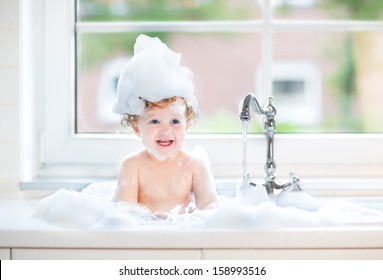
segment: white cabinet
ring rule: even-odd
[[[88,260],[101,260],[108,259],[112,260],[147,259],[158,259],[171,260],[175,259],[179,260],[186,259],[186,260],[193,259],[201,259],[201,250],[190,250],[174,249],[170,250],[162,249],[154,250],[156,249],[54,249],[56,248],[48,249],[27,249],[17,248],[12,250],[12,259],[23,260],[65,260],[79,260],[83,259]]]
[[[352,260],[383,259],[383,249],[201,249],[203,250],[195,249],[82,249],[30,248],[27,249],[19,248],[13,249],[0,249],[0,256],[4,259],[10,259],[23,260],[106,260],[135,260],[139,259],[188,260],[196,260],[200,259],[211,260],[240,260],[238,259],[249,260],[298,260],[302,259],[313,260],[334,260],[338,259],[345,260]]]
[[[254,250],[248,249],[231,249],[227,250],[223,249],[208,249],[202,251],[202,259],[210,260],[219,259],[223,260],[224,259],[245,259],[276,260],[299,260],[303,259],[308,260],[322,260],[339,259],[346,260],[383,259],[383,249],[252,249]]]
[[[0,260],[10,260],[11,257],[10,250],[9,248],[0,248]]]

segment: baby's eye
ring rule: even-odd
[[[169,122],[172,124],[178,124],[181,122],[177,119],[174,119]]]
[[[152,124],[159,124],[160,123],[159,120],[155,119],[152,120],[151,119],[149,123]]]

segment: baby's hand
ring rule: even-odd
[[[171,213],[163,212],[154,212],[153,215],[156,219],[163,220],[165,220],[169,218],[170,214]]]

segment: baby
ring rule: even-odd
[[[194,88],[190,78],[190,69],[180,66],[180,55],[173,52],[157,38],[151,38],[141,34],[137,39],[134,50],[135,54],[129,61],[122,71],[119,82],[117,99],[113,111],[124,116],[122,122],[123,126],[130,126],[135,134],[140,137],[145,149],[126,158],[121,165],[115,196],[115,201],[123,201],[141,204],[153,212],[168,212],[176,207],[181,206],[180,213],[183,213],[194,195],[195,204],[198,209],[208,209],[214,207],[217,197],[213,177],[206,162],[195,157],[182,149],[184,144],[187,130],[198,115],[198,105],[193,93]]]

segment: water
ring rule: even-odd
[[[248,121],[242,121],[243,131],[243,176],[247,176],[245,175],[249,172],[247,172],[247,135],[248,125]]]
[[[252,185],[250,178],[250,174],[247,169],[247,137],[248,123],[247,119],[242,121],[243,131],[243,175],[237,183],[236,194],[236,199],[240,202],[245,206],[248,205],[252,205],[269,200],[268,195],[266,189],[263,185],[258,185],[256,186]]]
[[[237,193],[242,187],[243,195],[242,204],[245,204],[246,194],[250,178],[249,179],[249,174],[247,170],[247,138],[248,122],[249,121],[245,120],[243,122],[242,120],[243,132],[243,174],[242,181],[238,182],[239,186],[237,188]]]

